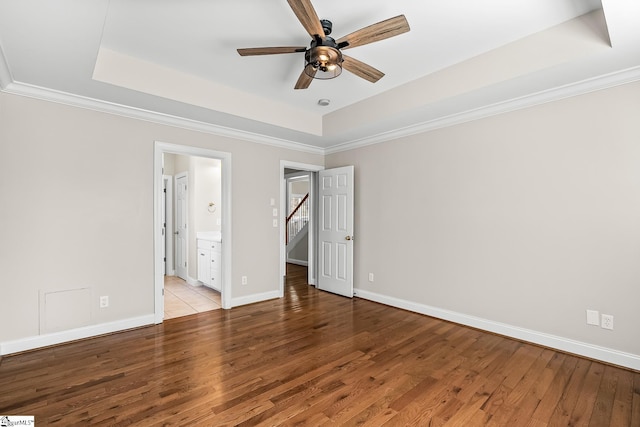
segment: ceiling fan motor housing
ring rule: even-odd
[[[320,22],[324,31],[324,34],[327,36],[331,34],[332,30],[332,25],[333,25],[331,21],[325,19],[321,19]]]
[[[334,78],[341,74],[343,58],[341,53],[334,39],[327,36],[323,39],[317,38],[311,41],[310,48],[305,51],[305,72],[311,77],[319,79],[329,79]]]

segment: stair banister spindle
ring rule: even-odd
[[[302,229],[308,220],[308,215],[309,209],[308,204],[309,192],[304,197],[287,217],[286,222],[285,238],[286,244]],[[303,221],[305,222],[303,225]]]

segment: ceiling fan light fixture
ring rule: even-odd
[[[315,46],[307,50],[305,54],[305,73],[310,77],[318,79],[331,79],[340,75],[342,71],[342,66],[343,58],[341,53],[337,48],[330,46]]]
[[[301,24],[312,39],[308,48],[293,46],[288,46],[236,49],[241,56],[271,55],[304,52],[304,67],[293,89],[308,89],[313,79],[332,79],[340,75],[343,67],[356,76],[374,83],[384,76],[384,73],[365,63],[348,56],[342,56],[341,49],[352,48],[387,39],[409,31],[410,27],[404,15],[399,15],[360,29],[336,40],[330,36],[333,25],[331,21],[324,19],[320,20],[310,0],[288,0],[289,5]]]

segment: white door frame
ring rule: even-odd
[[[286,198],[287,184],[284,176],[285,168],[301,170],[310,172],[318,172],[325,169],[325,166],[280,160],[280,218],[279,222],[280,248],[280,271],[279,296],[284,297],[284,278],[286,274],[286,248],[285,237],[287,210],[286,205],[287,201]],[[310,189],[311,215],[309,225],[309,243],[308,266],[308,280],[309,284],[315,284],[316,258],[316,238],[315,234],[316,200],[317,193],[314,184],[315,183],[314,174],[312,173],[310,177]]]
[[[162,247],[164,240],[162,233],[162,202],[163,180],[162,162],[164,153],[220,159],[222,172],[221,176],[222,192],[221,197],[222,243],[222,270],[221,301],[223,310],[231,308],[232,292],[231,284],[232,280],[232,261],[231,257],[232,251],[232,206],[231,193],[232,159],[231,153],[155,141],[154,148],[154,173],[153,177],[154,187],[154,287],[154,316],[156,324],[162,323],[164,316],[164,263],[162,257]]]
[[[298,171],[285,176],[285,211],[282,213],[287,216],[292,212],[289,211],[290,207],[291,195],[290,190],[293,180],[303,178],[307,179],[308,185],[308,192],[309,220],[314,216],[313,207],[313,192],[311,188],[313,172],[305,171]],[[312,224],[307,225],[308,235],[312,234]],[[290,263],[290,258],[287,252],[285,251],[286,261]],[[288,231],[285,223],[285,242],[287,238],[286,234]],[[307,255],[307,266],[309,263],[309,252]],[[309,239],[307,246],[311,246],[311,242]]]

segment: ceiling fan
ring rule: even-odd
[[[323,79],[328,79],[336,77],[340,74],[343,68],[360,77],[374,83],[384,76],[382,72],[367,64],[343,54],[341,50],[359,46],[386,39],[409,31],[410,28],[404,14],[368,26],[336,40],[329,36],[332,30],[332,22],[328,20],[320,20],[310,0],[288,0],[289,5],[305,29],[312,38],[309,48],[292,46],[286,47],[262,47],[237,49],[238,53],[243,56],[301,53],[305,53],[305,66],[296,83],[295,89],[307,89],[314,78]]]

